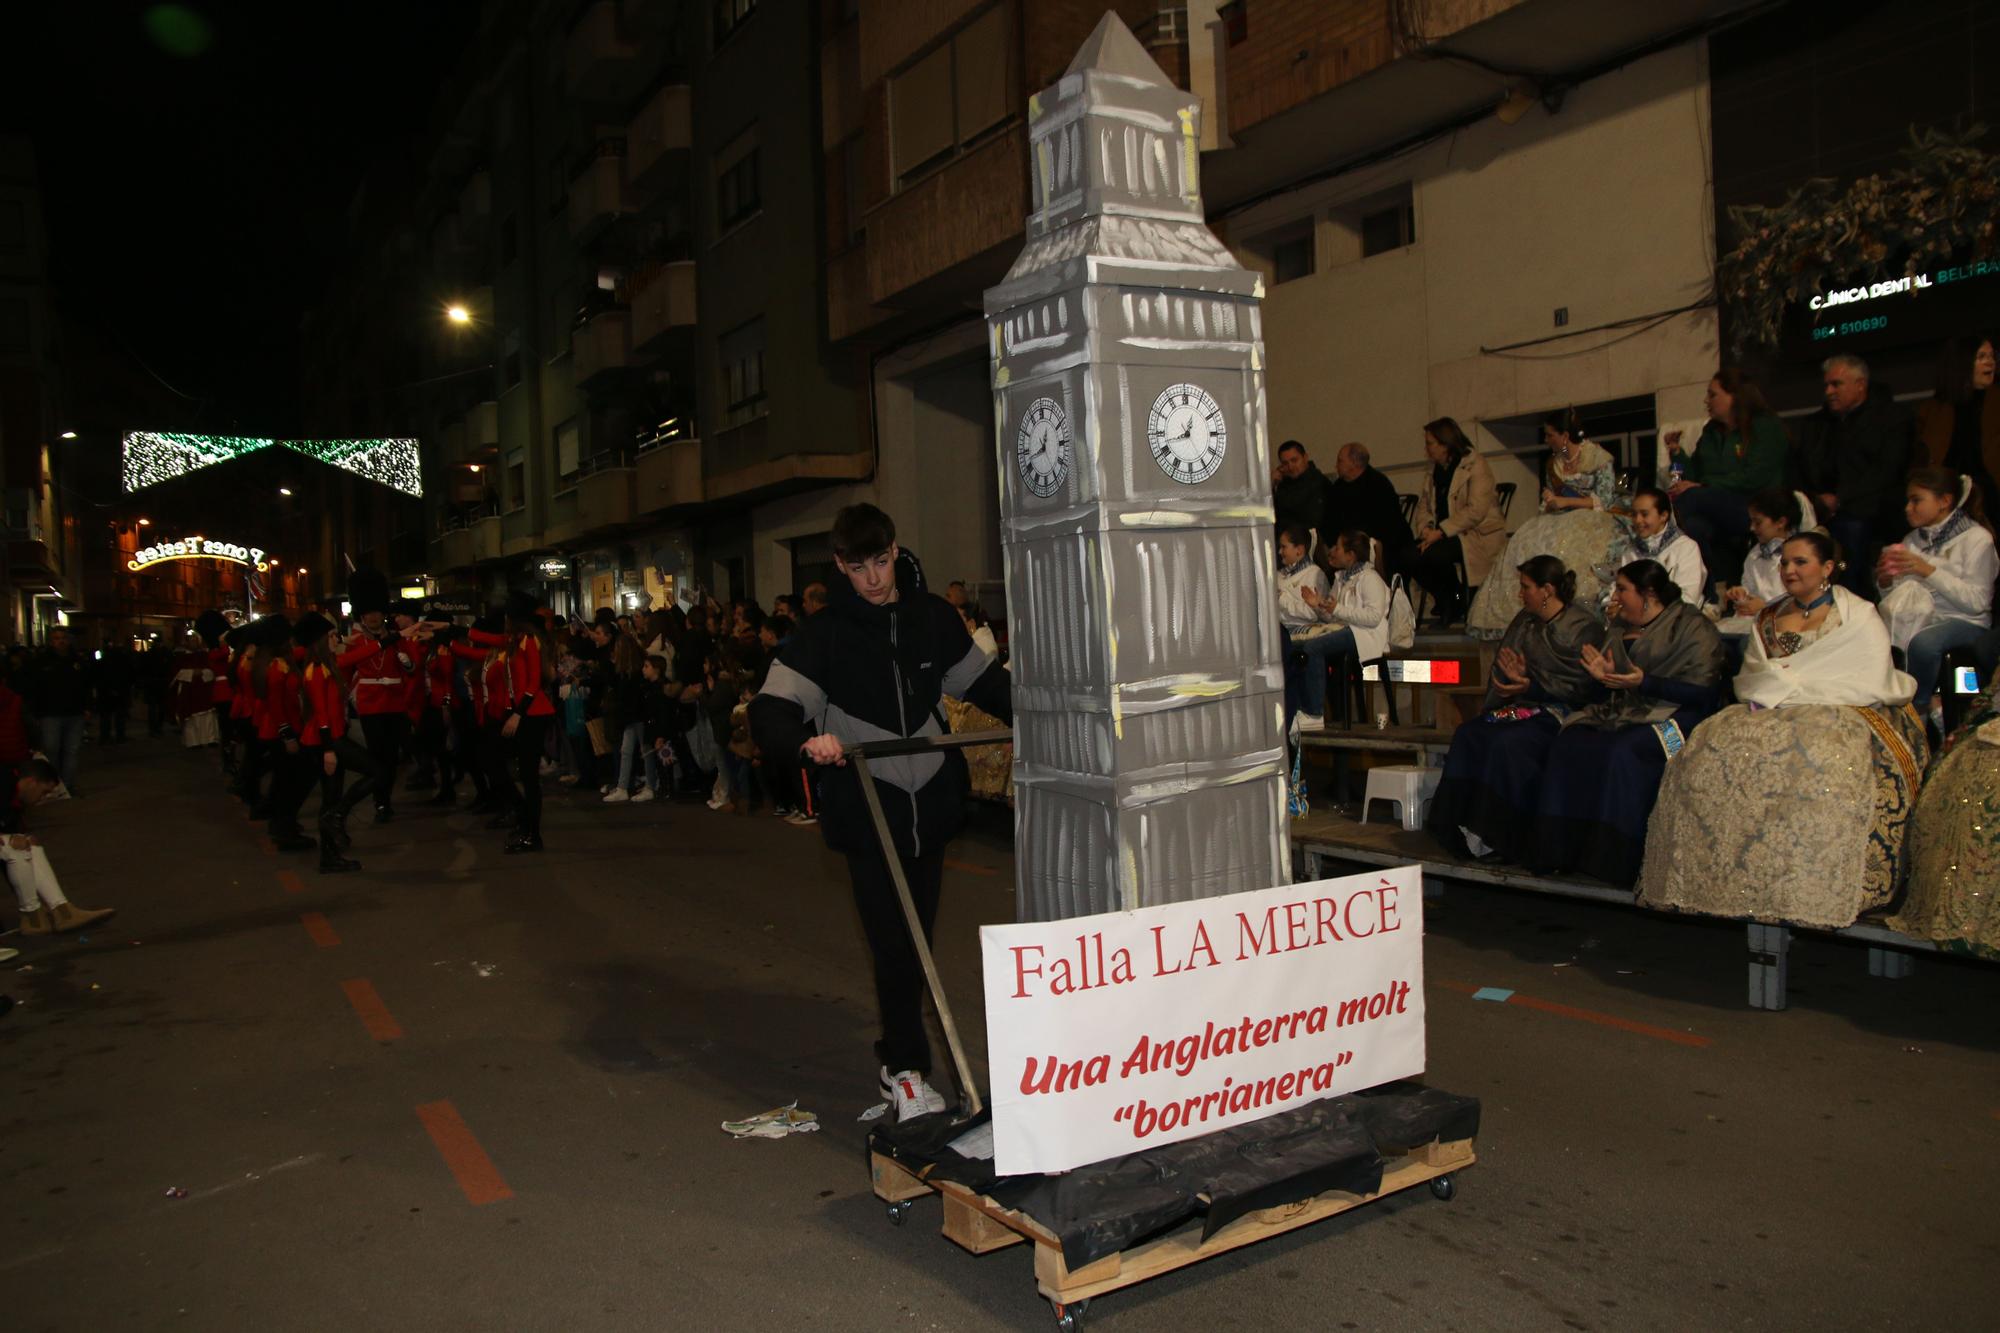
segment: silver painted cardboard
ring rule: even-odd
[[[1032,199],[1026,246],[1004,281],[986,294],[1014,677],[1018,915],[1050,919],[1269,887],[1289,880],[1283,780],[1285,765],[1258,275],[1242,269],[1205,225],[1199,190],[1199,101],[1167,81],[1119,19],[1108,12],[1057,85],[1029,99]]]

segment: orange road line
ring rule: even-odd
[[[324,914],[316,911],[308,911],[301,914],[301,923],[316,945],[322,948],[337,947],[341,941]]]
[[[390,1013],[371,983],[365,979],[351,979],[341,983],[342,988],[370,1036],[378,1041],[385,1042],[397,1039],[404,1035],[403,1030]]]
[[[1712,1038],[1656,1026],[1542,999],[1514,992],[1505,1002],[1534,1010],[1694,1048],[1705,1048],[1712,1045]],[[1433,979],[1433,983],[1442,988],[1469,995],[1481,988],[1461,982]]]
[[[304,888],[303,882],[295,871],[289,870],[279,871],[277,877],[281,886],[287,894],[295,894],[302,893]]]
[[[982,876],[994,876],[999,873],[997,869],[947,858],[943,863],[946,868]]]
[[[515,1196],[455,1107],[448,1099],[418,1105],[415,1110],[467,1200],[475,1206],[492,1204]]]

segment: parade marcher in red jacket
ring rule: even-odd
[[[503,848],[508,854],[542,851],[540,823],[542,799],[540,769],[547,729],[555,711],[551,692],[554,681],[554,659],[547,632],[531,596],[518,592],[509,595],[505,617],[506,631],[501,636],[474,631],[469,636],[474,643],[505,648],[508,657],[511,711],[502,724],[501,738],[512,761],[521,796],[516,834]]]
[[[207,656],[207,669],[211,672],[210,697],[217,729],[219,749],[225,774],[234,773],[238,755],[238,739],[232,726],[232,711],[234,699],[233,665],[232,656],[223,640],[229,629],[228,620],[212,607],[197,618],[195,628],[203,643]]]
[[[375,823],[388,823],[393,817],[393,787],[408,742],[410,689],[418,667],[412,644],[387,622],[389,604],[386,581],[378,571],[358,570],[349,579],[349,594],[356,625],[338,659],[338,667],[346,674],[366,745],[377,764],[380,775],[374,789]]]
[[[317,774],[320,792],[319,837],[321,874],[359,871],[361,863],[342,855],[351,844],[346,822],[353,808],[371,793],[380,773],[371,753],[349,735],[347,721],[347,689],[333,650],[334,624],[322,615],[308,612],[294,629],[293,636],[305,656],[300,670],[302,702],[300,740],[308,759],[308,773]],[[349,772],[359,779],[349,786],[344,781]]]
[[[255,692],[252,684],[260,653],[258,622],[247,622],[229,631],[225,640],[231,655],[228,672],[232,694],[228,725],[237,742],[240,756],[237,767],[236,793],[255,817],[262,800],[262,780],[266,772],[266,749],[257,738],[254,714]]]
[[[317,842],[302,833],[297,818],[299,808],[312,786],[312,777],[300,738],[302,719],[299,661],[295,661],[289,621],[280,614],[256,621],[262,632],[261,668],[254,676],[255,700],[253,706],[260,740],[267,746],[272,775],[267,802],[267,832],[280,851],[314,851]]]
[[[409,782],[410,791],[435,785],[436,791],[426,804],[448,806],[455,805],[456,772],[448,745],[447,719],[451,698],[453,660],[437,633],[451,626],[439,626],[424,645],[415,680],[412,705],[413,749],[419,769]],[[431,622],[418,622],[428,627]]]
[[[449,647],[456,659],[469,664],[468,676],[470,711],[476,723],[473,768],[486,777],[486,809],[493,813],[486,827],[511,830],[517,826],[520,797],[507,770],[507,742],[501,734],[507,719],[512,716],[512,676],[503,616],[495,612],[476,619],[465,641],[454,641]]]

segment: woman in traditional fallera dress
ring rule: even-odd
[[[1739,701],[1696,729],[1679,759],[1668,767],[1649,825],[1639,896],[1652,907],[1840,929],[1894,896],[1925,754],[1922,726],[1909,704],[1915,682],[1892,664],[1888,634],[1870,603],[1833,583],[1838,567],[1831,538],[1813,531],[1787,539],[1780,554],[1785,593],[1760,610],[1734,687]]]
[[[1587,646],[1580,653],[1584,668],[1608,693],[1605,699],[1568,714],[1550,750],[1526,848],[1526,864],[1537,873],[1581,872],[1615,884],[1631,884],[1641,867],[1647,821],[1666,765],[1690,732],[1716,708],[1726,660],[1721,635],[1699,608],[1683,600],[1675,582],[1658,562],[1638,559],[1617,574],[1612,601],[1615,616],[1606,652]]]
[[[1946,741],[1919,795],[1908,839],[1909,878],[1906,898],[1888,924],[1900,932],[1939,943],[1947,949],[2000,960],[2000,683],[1996,683],[1979,709]]]
[[[1456,854],[1494,852],[1506,860],[1520,861],[1549,750],[1567,713],[1603,693],[1581,664],[1582,649],[1603,645],[1605,626],[1576,602],[1577,576],[1552,555],[1538,555],[1519,565],[1516,582],[1521,609],[1503,635],[1480,716],[1456,729],[1427,823],[1434,837]]]
[[[1585,438],[1581,422],[1572,408],[1543,420],[1543,441],[1550,451],[1542,493],[1541,513],[1523,524],[1510,538],[1499,569],[1519,569],[1532,558],[1549,555],[1561,560],[1574,579],[1576,590],[1570,601],[1600,618],[1611,572],[1631,558],[1631,537],[1624,519],[1613,511],[1617,501],[1615,461],[1600,447]],[[1509,628],[1523,603],[1515,580],[1491,578],[1481,585],[1467,620],[1468,632],[1477,637],[1493,639]]]

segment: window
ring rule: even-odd
[[[722,384],[723,428],[733,427],[761,415],[766,411],[764,373],[765,336],[764,320],[760,317],[724,334],[719,341],[718,349]]]
[[[520,384],[522,380],[521,340],[519,329],[509,331],[503,341],[502,354],[502,367],[503,389],[510,389]]]
[[[1266,271],[1273,286],[1312,275],[1316,268],[1314,218],[1306,217],[1248,239],[1243,246],[1258,262],[1257,266]]]
[[[757,10],[757,0],[714,0],[713,17],[714,43],[719,46],[744,22]]]
[[[580,432],[577,420],[573,418],[556,426],[554,433],[554,440],[559,489],[573,483],[580,466]]]
[[[523,449],[517,446],[507,451],[505,462],[505,501],[509,512],[517,512],[526,507],[525,454]]]
[[[500,230],[499,263],[503,269],[513,264],[518,257],[519,243],[519,231],[517,218],[510,216],[503,223]]]
[[[1406,182],[1361,198],[1354,199],[1330,209],[1320,236],[1317,257],[1318,267],[1331,267],[1392,252],[1413,245],[1417,239],[1412,185]]]
[[[717,155],[716,206],[718,232],[727,231],[756,213],[761,205],[759,169],[759,151],[757,131],[753,129],[740,136]]]
[[[958,152],[1007,119],[1013,110],[1015,74],[1010,5],[994,4],[889,81],[890,143],[893,169],[900,184]]]
[[[1367,258],[1411,245],[1415,239],[1414,207],[1409,201],[1405,200],[1363,216],[1360,222],[1362,241],[1362,257]]]

